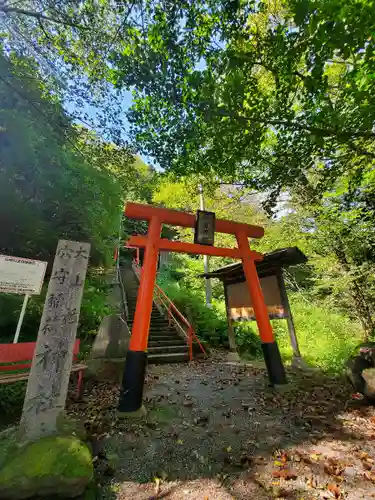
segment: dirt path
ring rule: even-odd
[[[215,360],[189,365],[174,365],[154,366],[149,368],[145,398],[149,413],[144,421],[120,422],[115,419],[119,387],[102,383],[87,387],[88,401],[82,404],[71,403],[69,412],[88,415],[88,424],[97,440],[97,470],[103,498],[145,500],[164,498],[172,500],[196,500],[259,499],[284,498],[296,500],[343,498],[354,500],[375,498],[375,468],[374,464],[375,412],[373,408],[346,409],[351,390],[345,384],[315,373],[309,376],[289,373],[290,384],[287,391],[279,393],[269,388],[265,370],[257,367],[234,366]]]

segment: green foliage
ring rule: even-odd
[[[205,305],[204,298],[197,296],[193,293],[179,287],[175,284],[160,284],[169,297],[183,314],[187,317],[193,326],[198,337],[212,345],[227,345],[227,325],[225,316],[221,314],[220,308],[213,305],[213,309],[208,309]]]
[[[102,275],[99,273],[92,272],[86,281],[81,307],[78,334],[80,339],[84,342],[91,339],[97,334],[101,322],[104,317],[112,313],[110,306],[108,304],[108,297],[110,289],[106,275]]]
[[[25,394],[27,381],[20,381],[10,384],[0,384],[0,428],[4,425],[8,424],[16,418],[20,416],[22,410]]]
[[[11,341],[11,339],[14,334],[20,312],[22,306],[23,298],[22,296],[10,294],[1,294],[0,303],[0,330],[2,333],[1,337],[3,341]]]
[[[311,363],[327,370],[339,370],[351,352],[352,347],[358,343],[360,335],[358,319],[366,332],[364,323],[371,314],[366,314],[366,306],[374,308],[371,301],[374,291],[371,250],[373,246],[369,222],[369,199],[365,198],[361,204],[351,205],[350,201],[337,190],[326,194],[322,205],[303,205],[296,194],[289,198],[284,215],[277,220],[266,219],[253,200],[245,197],[232,198],[228,192],[215,189],[206,196],[209,205],[219,212],[221,216],[250,223],[260,223],[266,227],[266,236],[251,245],[264,253],[280,248],[297,246],[310,258],[306,265],[288,269],[285,273],[288,290],[298,292],[292,306],[297,328],[297,334],[301,341],[303,354],[305,349]],[[199,276],[203,271],[203,263],[199,257],[173,257],[168,269],[162,272],[163,286],[183,310],[193,308],[196,323],[203,312],[202,328],[212,329],[210,317],[205,317],[204,283]],[[196,181],[193,176],[181,183],[167,179],[155,192],[154,200],[172,207],[193,209],[198,203],[196,191]],[[255,323],[240,323],[235,326],[237,345],[242,356],[249,357],[262,356],[261,347]],[[284,356],[291,355],[285,322],[274,321],[273,326],[280,336]],[[224,319],[224,301],[222,285],[216,280],[212,280],[216,311],[220,305]],[[215,262],[212,258],[211,267],[219,267],[225,263],[222,258]],[[191,235],[180,232],[180,239],[190,239]],[[227,244],[234,244],[226,240],[222,240]],[[223,320],[223,331],[227,327]]]
[[[361,339],[360,326],[345,315],[331,309],[321,302],[315,304],[306,298],[304,294],[294,292],[290,298],[297,335],[302,355],[307,362],[326,371],[338,372],[342,370],[345,362],[351,355]],[[213,308],[208,310],[205,304],[203,283],[196,273],[196,262],[189,262],[195,260],[188,257],[178,257],[169,268],[160,273],[158,281],[160,285],[175,304],[191,321],[200,337],[212,345],[221,345],[228,346],[227,335],[227,325],[224,300],[213,300]],[[248,359],[262,358],[262,352],[261,345],[255,322],[235,323],[236,343],[241,356]],[[286,320],[273,320],[272,324],[282,354],[285,359],[290,359],[292,354]]]
[[[118,234],[118,224],[123,198],[120,176],[109,163],[108,147],[101,141],[86,141],[85,145],[88,155],[83,158],[77,145],[83,141],[83,131],[78,135],[60,104],[45,95],[34,80],[24,79],[18,75],[16,67],[3,57],[0,60],[0,71],[13,74],[10,84],[7,80],[0,79],[0,123],[1,127],[0,140],[1,155],[0,160],[0,211],[3,230],[0,242],[0,248],[3,253],[52,261],[59,238],[91,242],[91,264],[107,263],[112,255],[115,238]],[[131,171],[133,161],[128,152],[117,151],[117,156],[124,156],[124,162],[116,162],[119,171]],[[98,163],[94,159],[101,147],[103,152]],[[38,102],[38,106],[33,106],[29,103]],[[91,155],[92,164],[88,159]]]
[[[225,312],[225,308],[222,301],[214,300],[212,309],[208,309],[205,304],[204,286],[203,279],[198,277],[198,272],[202,273],[203,262],[186,256],[175,258],[172,265],[161,272],[158,277],[158,283],[163,289],[178,308],[189,320],[192,324],[198,336],[203,340],[212,345],[227,345],[227,325]]]
[[[31,59],[17,58],[13,54],[11,58],[0,55],[0,73],[10,78],[0,78],[0,219],[3,229],[0,238],[0,249],[1,253],[49,261],[48,275],[59,238],[91,242],[90,267],[112,264],[113,249],[118,242],[121,216],[124,200],[150,199],[154,173],[139,157],[135,157],[130,149],[104,141],[93,132],[73,125],[57,96],[47,92],[40,81],[31,76],[36,66]],[[96,332],[102,317],[110,312],[106,303],[108,290],[103,278],[93,272],[89,276],[84,295],[81,312],[79,334],[81,339],[86,340]],[[12,342],[22,304],[22,296],[0,294],[0,341]],[[43,308],[46,290],[46,285],[41,295],[30,297],[19,341],[35,341]]]
[[[5,21],[2,26],[2,41],[6,47],[5,51],[13,56],[26,56],[35,60],[34,71],[28,75],[26,66],[26,78],[38,79],[46,93],[52,93],[54,97],[66,103],[66,107],[74,120],[85,125],[90,129],[96,128],[100,135],[109,139],[119,145],[124,143],[122,130],[125,120],[122,100],[124,95],[119,88],[115,89],[103,77],[109,78],[112,63],[110,63],[113,53],[119,46],[120,35],[127,30],[129,17],[133,8],[139,1],[133,2],[128,6],[123,3],[108,1],[93,2],[88,0],[78,2],[69,0],[58,5],[53,4],[50,0],[31,0],[25,9],[16,4],[0,6],[0,11],[5,13]]]
[[[217,175],[220,179],[240,180],[259,189],[270,189],[272,202],[281,188],[297,186],[305,189],[306,193],[319,195],[349,167],[354,184],[359,170],[367,169],[372,159],[375,135],[372,129],[375,113],[372,103],[374,41],[372,37],[375,20],[372,4],[347,2],[343,5],[333,0],[308,2],[302,0],[246,2],[230,3],[218,0],[210,3],[172,5],[168,2],[150,2],[144,20],[144,29],[128,31],[120,44],[124,49],[116,56],[112,76],[117,87],[135,85],[135,102],[130,117],[138,144],[156,158],[162,166],[183,175],[195,172],[205,176]],[[310,185],[311,175],[319,181]]]
[[[0,328],[0,343],[9,343],[13,340],[24,297],[19,295],[6,294],[0,293],[0,300],[1,321]],[[42,313],[46,291],[46,286],[44,286],[41,295],[37,296],[31,296],[29,299],[23,323],[19,340],[21,342],[35,341],[37,334]]]
[[[334,0],[243,1],[177,2],[149,0],[146,7],[140,0],[127,5],[105,1],[95,6],[89,1],[52,6],[48,0],[32,0],[26,14],[15,7],[2,8],[10,16],[4,29],[13,54],[32,54],[36,61],[35,71],[45,77],[44,88],[73,101],[80,120],[91,120],[85,102],[101,101],[103,107],[96,121],[97,128],[120,139],[123,98],[122,90],[133,89],[134,105],[128,116],[140,150],[153,156],[161,166],[185,176],[195,173],[207,177],[244,183],[269,192],[269,202],[273,205],[280,190],[297,186],[305,196],[320,196],[344,171],[348,172],[353,186],[358,186],[364,172],[369,172],[374,155],[373,54],[375,17],[372,3],[363,0],[340,3]],[[46,58],[51,69],[45,71]],[[42,18],[34,12],[44,12]]]
[[[373,168],[375,137],[373,129],[375,108],[372,104],[375,18],[373,6],[365,2],[306,1],[294,0],[283,2],[266,1],[236,3],[230,10],[226,2],[217,1],[209,5],[166,7],[161,18],[155,3],[149,9],[147,30],[123,42],[129,50],[118,61],[117,84],[126,84],[137,73],[135,101],[131,114],[136,140],[167,169],[184,176],[188,187],[194,173],[215,183],[218,179],[239,182],[267,192],[268,196],[264,203],[269,209],[275,205],[279,193],[286,189],[296,215],[288,217],[281,225],[267,224],[267,238],[258,246],[268,250],[298,244],[311,258],[310,292],[361,321],[366,337],[371,337],[375,332],[374,233],[375,211],[374,207],[375,191]],[[180,191],[176,189],[166,196],[166,186],[159,193],[173,202],[179,199],[182,207],[196,204],[196,194],[180,185]],[[177,12],[191,22],[191,31],[185,32]],[[119,70],[124,63],[129,70],[125,75]],[[159,33],[163,43],[158,42],[154,32]]]
[[[303,294],[291,294],[290,301],[298,340],[302,356],[309,363],[326,371],[338,372],[342,370],[345,362],[353,353],[361,338],[360,326],[346,316],[326,307],[322,303],[316,304],[307,301]],[[289,359],[292,355],[287,327],[285,320],[274,320],[272,323],[282,355]]]
[[[193,173],[244,182],[255,187],[272,191],[271,202],[282,187],[299,185],[311,194],[320,194],[348,167],[354,183],[373,158],[375,108],[373,104],[374,43],[372,35],[375,23],[373,4],[363,0],[340,3],[334,0],[242,1],[185,2],[149,1],[146,6],[138,0],[128,5],[106,1],[94,6],[89,0],[52,6],[48,0],[32,0],[26,14],[15,7],[2,8],[10,15],[4,30],[13,54],[27,53],[36,59],[35,72],[43,77],[44,87],[72,101],[81,121],[91,119],[86,103],[96,103],[98,129],[121,140],[123,89],[133,89],[135,103],[129,116],[133,133],[141,150],[152,155],[162,167],[187,175]],[[310,185],[311,173],[319,179],[318,185]],[[34,13],[43,12],[43,19]]]
[[[263,355],[260,338],[257,332],[257,328],[255,322],[239,322],[234,324],[235,335],[236,343],[238,350],[239,354],[246,359],[262,358]]]
[[[78,331],[78,336],[81,340],[86,341],[96,334],[101,321],[103,317],[110,314],[111,310],[107,302],[109,291],[109,286],[105,273],[104,275],[99,271],[91,270],[88,274],[86,281],[81,307],[80,317]],[[13,339],[19,315],[22,305],[23,297],[9,294],[1,294],[0,299],[1,315],[0,338],[0,343],[10,343]],[[35,342],[42,314],[47,288],[46,284],[39,296],[31,296],[29,300],[24,319],[19,340],[21,342]]]
[[[266,230],[266,237],[258,243],[257,248],[262,251],[289,246],[298,246],[308,257],[308,263],[295,269],[288,269],[286,273],[287,282],[291,290],[304,290],[314,301],[321,300],[324,306],[341,311],[351,318],[361,322],[365,338],[369,338],[374,334],[375,326],[373,318],[375,311],[375,283],[374,279],[375,267],[375,242],[373,237],[374,209],[373,202],[364,185],[355,200],[347,193],[343,195],[338,188],[326,193],[321,203],[303,204],[296,193],[288,202],[293,211],[276,222],[269,224]]]

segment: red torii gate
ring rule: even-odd
[[[135,203],[127,203],[125,210],[125,215],[130,218],[148,221],[148,231],[147,236],[133,236],[128,240],[128,245],[139,248],[145,248],[145,254],[142,269],[131,338],[127,354],[119,405],[119,412],[131,412],[136,411],[141,407],[147,357],[148,335],[153,301],[153,295],[156,277],[159,251],[167,251],[228,257],[242,260],[245,275],[253,305],[262,345],[264,357],[270,380],[272,384],[286,384],[286,377],[279,350],[274,337],[262,291],[254,262],[263,259],[263,255],[250,249],[248,238],[260,238],[265,234],[262,227],[220,219],[215,220],[215,231],[235,235],[238,244],[238,248],[225,248],[174,241],[161,238],[162,224],[186,227],[195,227],[196,221],[196,215],[184,212]]]

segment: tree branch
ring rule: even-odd
[[[40,12],[35,12],[22,9],[16,8],[9,6],[0,7],[0,11],[6,13],[4,14],[10,13],[14,13],[36,18],[40,21],[42,19],[58,24],[66,25],[80,29],[84,29],[87,30],[88,28],[84,26],[75,23],[71,21],[64,21],[54,18],[47,16]]]
[[[280,126],[291,129],[312,132],[310,133],[324,137],[335,137],[349,139],[363,138],[366,139],[375,139],[375,132],[370,131],[346,130],[348,131],[339,130],[332,128],[323,128],[300,123],[291,120],[269,119],[256,118],[243,116],[226,110],[216,109],[208,109],[203,108],[203,111],[207,111],[219,116],[229,117],[238,121],[247,122],[245,123],[251,122],[269,125]],[[202,102],[202,107],[205,105]]]
[[[48,41],[52,41],[50,37],[47,33],[45,29],[41,19],[39,17],[38,22],[38,23],[45,36]]]

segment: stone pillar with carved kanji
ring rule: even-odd
[[[25,397],[21,421],[21,431],[27,439],[33,439],[56,432],[58,418],[65,408],[68,387],[73,358],[73,352],[78,324],[81,303],[90,251],[90,245],[86,243],[60,240],[58,244],[40,326]]]

